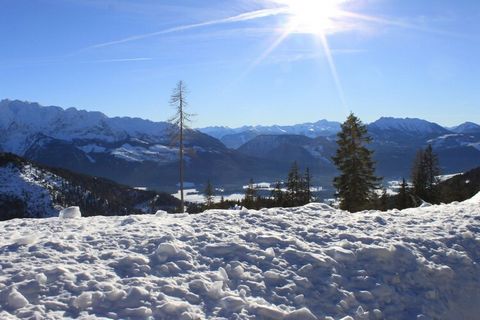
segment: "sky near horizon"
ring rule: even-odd
[[[351,110],[367,123],[383,116],[423,118],[449,127],[466,121],[480,122],[480,0],[227,0],[34,0],[28,1],[0,0],[0,38],[2,42],[0,53],[0,97],[38,102],[43,105],[54,105],[100,111],[110,116],[133,116],[159,121],[168,119],[174,112],[168,103],[171,90],[179,79],[186,81],[189,91],[190,111],[197,114],[193,127],[220,125],[235,127],[247,124],[293,124],[324,119],[342,121]]]

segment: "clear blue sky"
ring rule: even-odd
[[[420,117],[446,125],[453,125],[467,120],[480,123],[480,0],[209,0],[0,0],[0,97],[33,101],[43,104],[102,111],[110,116],[135,116],[163,121],[173,113],[168,103],[171,90],[179,79],[185,80],[190,90],[189,98],[192,112],[197,114],[194,126],[220,125],[237,126],[245,124],[291,124],[322,119],[342,120],[351,109],[367,123],[381,116]]]

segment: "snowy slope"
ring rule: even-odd
[[[28,164],[20,167],[13,164],[9,164],[5,166],[0,166],[0,198],[4,198],[14,199],[25,204],[25,213],[30,217],[50,217],[58,214],[58,210],[55,209],[54,198],[59,189],[68,184],[64,179],[49,172],[38,169]],[[3,212],[0,212],[0,219],[3,219]],[[3,201],[0,199],[0,203]]]
[[[98,217],[63,220],[56,218],[40,220],[14,220],[0,223],[0,318],[31,317],[54,319],[81,318],[145,319],[151,316],[157,319],[272,319],[299,320],[324,319],[478,319],[480,308],[480,194],[467,202],[398,211],[347,213],[319,204],[289,209],[271,209],[259,211],[209,211],[199,215],[106,217]]]
[[[14,155],[0,153],[0,220],[28,217],[33,218],[39,218],[57,216],[60,209],[74,205],[81,207],[86,215],[102,214],[107,215],[125,215],[135,209],[135,213],[150,212],[156,209],[166,209],[173,210],[178,202],[169,194],[138,190],[119,185],[111,181],[89,176],[76,174],[65,170],[44,167]]]

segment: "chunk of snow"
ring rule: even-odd
[[[80,218],[81,216],[81,212],[79,207],[77,206],[73,206],[64,209],[60,211],[59,216],[59,218],[67,219],[71,219]]]
[[[90,292],[83,292],[75,299],[74,304],[77,308],[81,310],[85,310],[86,309],[92,305],[92,293]]]
[[[157,210],[155,214],[156,217],[163,217],[169,214],[167,213],[169,212],[167,212],[163,210]]]
[[[19,292],[15,289],[12,289],[7,299],[8,306],[15,310],[18,309],[22,308],[28,305],[29,301]]]
[[[300,308],[302,309],[295,310],[289,313],[284,319],[285,320],[318,320],[318,316],[317,318],[309,309],[305,308]]]

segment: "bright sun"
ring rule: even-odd
[[[276,0],[276,2],[286,6],[288,14],[291,16],[288,27],[290,28],[292,32],[315,34],[324,34],[335,30],[335,19],[341,15],[340,4],[346,0]]]

